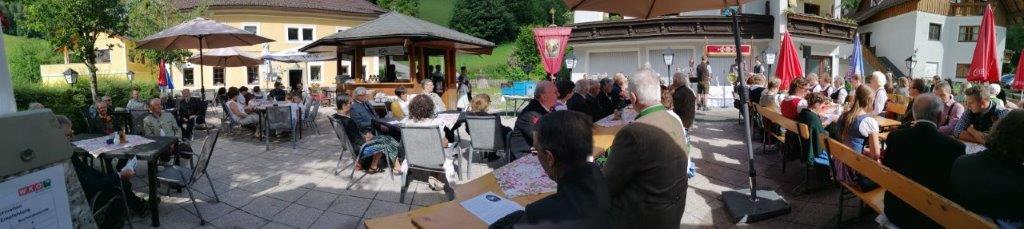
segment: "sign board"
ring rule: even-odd
[[[368,56],[399,56],[406,55],[406,49],[402,46],[386,46],[384,47],[379,47],[365,48],[364,53]]]
[[[705,53],[709,56],[716,57],[722,57],[735,56],[737,51],[736,45],[706,45],[705,49]],[[740,48],[743,56],[749,56],[751,51],[751,45],[741,45]]]
[[[766,53],[765,56],[765,64],[767,64],[771,65],[775,63],[776,55],[777,54],[771,53]]]
[[[69,199],[65,178],[65,168],[63,164],[58,165],[30,173],[4,181],[0,185],[0,228],[73,228],[71,218]]]

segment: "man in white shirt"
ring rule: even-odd
[[[881,71],[876,71],[867,77],[866,81],[867,85],[875,92],[874,100],[872,110],[869,114],[876,115],[880,115],[884,114],[885,110],[885,106],[888,100],[887,93],[884,88],[886,77]]]

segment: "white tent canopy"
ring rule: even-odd
[[[301,46],[298,46],[290,49],[262,55],[262,59],[289,63],[310,62],[324,61],[328,61],[337,59],[337,54],[332,52],[318,53],[310,53],[298,51]]]

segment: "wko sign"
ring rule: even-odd
[[[706,45],[705,49],[705,53],[709,56],[716,57],[722,57],[735,56],[737,50],[735,45]],[[741,45],[740,48],[742,55],[749,56],[751,51],[751,45]]]

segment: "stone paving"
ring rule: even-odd
[[[400,201],[400,177],[391,178],[387,173],[367,174],[357,171],[351,179],[350,157],[345,156],[340,174],[334,173],[339,161],[340,145],[325,117],[334,111],[324,107],[318,124],[320,133],[309,129],[294,150],[286,138],[275,138],[269,150],[243,129],[222,133],[210,163],[209,173],[220,198],[220,203],[214,203],[209,183],[202,179],[195,186],[198,207],[209,223],[201,226],[186,192],[177,193],[173,190],[161,197],[160,214],[162,228],[362,228],[364,220],[408,211],[446,201],[444,192],[430,190],[425,182],[413,180],[404,201]],[[779,191],[793,207],[790,214],[751,224],[734,224],[726,212],[721,197],[721,192],[747,186],[747,156],[743,143],[743,128],[738,123],[736,110],[723,108],[699,113],[691,138],[694,149],[690,154],[700,174],[690,179],[685,212],[680,223],[680,228],[725,228],[744,227],[767,228],[810,228],[833,227],[838,203],[838,188],[830,186],[822,190],[797,196],[791,191],[803,178],[802,165],[792,161],[783,175],[778,154],[755,154],[759,185]],[[503,159],[490,164],[478,161],[471,166],[474,178],[493,170]],[[146,198],[145,168],[138,168],[139,174],[133,181],[136,193]],[[872,221],[874,214],[867,213],[851,227],[877,227]],[[150,221],[147,215],[132,218],[134,228],[148,228]],[[858,201],[852,201],[845,209],[847,220],[856,216]],[[203,132],[199,132],[193,148],[201,149]],[[514,121],[510,116],[503,120],[508,126]],[[211,111],[210,120],[215,123],[217,114]],[[162,196],[166,190],[159,188]]]

